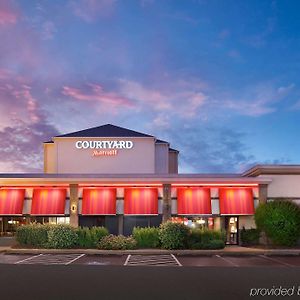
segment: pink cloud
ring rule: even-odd
[[[139,103],[141,111],[145,106],[149,106],[152,111],[161,112],[163,111],[172,114],[178,114],[179,116],[184,118],[195,117],[199,108],[205,104],[207,97],[202,91],[202,86],[198,86],[197,82],[192,88],[191,84],[187,85],[183,84],[183,82],[179,85],[169,85],[159,89],[147,87],[135,81],[120,80],[121,87],[120,88],[122,94],[129,98],[134,99]]]
[[[114,10],[117,0],[78,0],[70,2],[70,4],[73,14],[87,22],[91,22],[95,21],[98,17],[106,17],[111,15]]]
[[[0,156],[1,158],[0,165],[2,172],[24,172],[29,171],[31,172],[42,171],[42,142],[59,133],[55,126],[51,125],[48,121],[48,116],[40,105],[40,99],[44,99],[39,96],[38,86],[28,79],[18,75],[11,71],[0,68]]]
[[[133,106],[133,102],[127,98],[119,95],[117,93],[111,92],[106,92],[104,91],[102,86],[95,84],[88,84],[88,89],[82,89],[66,86],[63,87],[62,92],[64,95],[80,101],[91,101],[102,104],[107,105],[111,105],[115,107],[118,106],[125,106],[129,107]]]
[[[40,122],[44,117],[44,116],[38,104],[38,100],[33,96],[31,83],[30,80],[17,75],[10,71],[4,69],[0,69],[0,95],[1,103],[0,101],[1,120],[0,125],[5,126],[11,123],[11,120],[22,120],[34,124]]]
[[[16,23],[17,22],[18,14],[16,10],[12,7],[11,2],[12,1],[2,0],[0,2],[0,26],[3,25],[12,25]]]

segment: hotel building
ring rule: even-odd
[[[44,144],[44,173],[34,174],[0,174],[0,234],[12,234],[19,225],[31,222],[50,223],[68,223],[74,226],[106,226],[111,233],[130,235],[134,226],[156,226],[168,220],[184,223],[191,227],[203,227],[226,230],[228,244],[237,244],[239,240],[239,231],[243,228],[255,228],[254,215],[257,204],[281,198],[289,199],[300,204],[300,166],[290,165],[258,165],[241,174],[178,174],[178,161],[179,151],[171,148],[169,143],[153,136],[109,124],[54,137]]]

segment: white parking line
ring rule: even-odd
[[[44,255],[42,254],[38,254],[40,255],[36,255],[25,259],[17,262],[14,263],[16,264],[23,263],[24,262],[35,258]]]
[[[26,259],[24,259],[15,263],[16,264],[33,264],[54,265],[68,265],[74,262],[84,256],[86,254],[38,254],[40,255],[33,256]]]
[[[282,261],[278,259],[272,258],[268,256],[263,255],[259,255],[260,257],[268,260],[274,262],[284,265],[288,267],[293,267],[295,266],[288,263]]]
[[[127,266],[129,260],[131,256],[132,255],[128,255],[126,260],[124,264],[124,266]]]
[[[183,266],[182,265],[179,261],[175,256],[176,255],[171,254],[171,255],[178,264],[179,266]]]
[[[235,267],[239,267],[239,265],[231,261],[230,260],[223,257],[219,255],[214,255],[217,257],[230,264],[234,266]]]
[[[157,254],[159,255],[128,255],[128,256],[124,264],[124,266],[181,266],[180,262],[177,260],[175,256],[171,254],[165,255]]]
[[[74,262],[84,256],[86,254],[82,254],[72,260],[66,263],[65,265],[68,265]]]

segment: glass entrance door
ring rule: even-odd
[[[238,243],[238,217],[234,216],[229,216],[231,217],[225,217],[225,221],[226,239],[226,244],[235,245],[239,244]]]

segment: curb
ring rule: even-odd
[[[119,256],[132,254],[130,255],[150,255],[169,254],[173,254],[179,256],[211,256],[215,255],[232,256],[255,256],[259,255],[272,256],[300,256],[300,250],[292,249],[272,250],[274,249],[264,250],[266,249],[248,250],[241,251],[235,250],[207,250],[156,250],[149,249],[129,250],[108,250],[86,249],[16,249],[8,248],[6,249],[1,249],[0,252],[7,254],[72,254],[76,254],[80,253],[90,255],[115,255]]]

